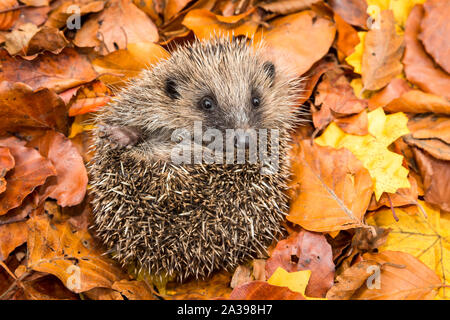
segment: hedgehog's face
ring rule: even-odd
[[[171,122],[179,124],[188,129],[194,127],[194,122],[201,122],[203,129],[217,129],[224,133],[228,129],[280,129],[291,124],[294,111],[295,95],[295,90],[292,79],[278,70],[272,62],[266,60],[256,53],[243,42],[230,42],[222,39],[214,42],[198,43],[191,47],[176,52],[166,63],[164,71],[166,75],[161,84],[165,93],[170,100],[171,108]]]

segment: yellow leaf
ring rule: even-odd
[[[309,281],[311,274],[311,270],[304,270],[290,273],[279,266],[272,275],[267,281],[269,284],[277,286],[288,287],[292,291],[300,293],[305,297],[305,291]]]
[[[360,40],[360,41],[355,47],[355,48],[354,52],[345,59],[346,62],[354,68],[354,72],[360,74],[361,74],[362,59],[363,53],[364,43],[367,32],[358,32],[358,36]]]
[[[367,219],[367,223],[381,227],[392,229],[388,236],[385,244],[378,249],[381,250],[392,250],[406,252],[416,257],[436,273],[441,279],[444,285],[449,285],[450,269],[450,221],[447,213],[441,213],[420,200],[419,203],[426,213],[426,218],[419,209],[415,208],[415,212],[405,211],[408,209],[394,208],[399,221],[396,222],[390,209],[381,210]],[[439,292],[439,297],[445,299],[450,299],[450,288],[441,288]]]
[[[402,166],[403,156],[393,152],[389,151],[387,147],[398,138],[408,133],[407,123],[408,119],[402,112],[389,115],[386,115],[381,107],[368,113],[368,126],[369,134],[364,136],[351,135],[346,133],[337,126],[334,122],[330,124],[323,134],[319,138],[315,139],[316,143],[322,146],[330,146],[338,149],[345,148],[352,152],[363,164],[370,174],[374,185],[374,191],[378,201],[383,192],[395,193],[399,188],[410,188],[410,184],[407,178],[408,170]]]
[[[89,115],[87,114],[82,114],[84,115],[79,115],[75,117],[75,121],[73,123],[71,127],[69,137],[67,137],[71,139],[73,138],[80,133],[84,131],[86,131],[93,130],[95,126],[91,120],[91,124],[85,122],[91,117],[86,115]]]
[[[406,21],[409,14],[413,7],[417,4],[422,4],[427,0],[367,0],[368,8],[367,12],[372,18],[376,19],[377,11],[380,12],[384,10],[392,10],[393,12],[397,27],[397,31],[403,31],[405,26]],[[379,8],[378,10],[375,8]]]

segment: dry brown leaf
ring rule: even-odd
[[[0,147],[0,193],[3,193],[6,189],[6,183],[7,185],[5,178],[6,173],[11,169],[14,168],[15,163],[14,159],[12,155],[8,148],[4,147]]]
[[[319,2],[321,0],[277,0],[273,1],[260,3],[259,2],[257,6],[267,11],[279,14],[286,15],[293,13],[310,8],[312,4]]]
[[[334,121],[343,131],[349,134],[360,135],[364,135],[368,134],[368,115],[366,109],[357,114],[340,118],[335,118]]]
[[[422,5],[416,5],[411,11],[406,24],[405,35],[404,34],[406,47],[403,59],[404,69],[407,79],[426,92],[445,97],[445,98],[450,99],[450,75],[437,66],[435,64],[433,60],[425,51],[422,44],[419,40],[418,37],[420,30],[420,24],[424,14],[424,10]]]
[[[299,233],[294,233],[284,240],[279,241],[266,263],[266,275],[268,279],[275,271],[279,267],[289,272],[294,272],[304,270],[311,270],[311,275],[305,292],[306,296],[313,297],[323,297],[333,284],[335,267],[332,257],[332,248],[328,243],[324,235],[303,230]]]
[[[152,293],[152,291],[146,283],[142,281],[137,281],[121,280],[116,282],[112,285],[112,289],[113,289],[119,292],[129,300],[156,300],[156,297]]]
[[[7,81],[0,83],[0,117],[2,120],[0,123],[0,132],[11,131],[29,127],[34,128],[51,128],[63,132],[67,132],[67,114],[66,108],[62,100],[52,91],[48,89],[44,89],[33,92],[32,88],[22,83],[11,83]]]
[[[367,279],[374,271],[370,269],[374,266],[380,267],[380,264],[374,261],[365,260],[356,263],[352,266],[346,269],[336,278],[336,282],[332,288],[327,292],[326,297],[329,300],[349,300],[354,293],[362,286]]]
[[[93,62],[93,66],[98,73],[104,75],[99,78],[106,84],[123,84],[123,81],[131,77],[135,77],[145,68],[147,68],[155,64],[160,60],[168,57],[169,53],[159,45],[151,43],[137,43],[128,45],[127,50],[118,50],[106,56],[97,58]]]
[[[271,285],[264,281],[252,281],[237,287],[233,291],[229,296],[229,300],[305,300],[305,297],[300,293],[294,292],[287,288],[288,287],[283,287]]]
[[[230,288],[234,288],[240,285],[253,280],[251,274],[251,268],[245,265],[239,265],[234,272],[233,276],[230,283]]]
[[[387,104],[384,108],[387,112],[395,113],[396,112],[421,113],[426,113],[431,112],[445,114],[450,114],[450,102],[446,98],[432,94],[423,92],[419,90],[409,90],[401,95],[399,98],[394,99]]]
[[[83,292],[83,295],[92,300],[124,300],[124,299],[120,293],[112,289],[108,288],[101,288],[97,287],[87,291]]]
[[[4,261],[15,248],[21,245],[26,242],[27,238],[27,227],[25,222],[19,222],[15,223],[8,224],[0,225],[0,261]]]
[[[450,33],[450,20],[447,18],[450,13],[450,2],[446,0],[427,0],[424,4],[425,13],[421,23],[421,31],[419,38],[422,42],[426,50],[443,69],[448,73],[450,73],[450,45],[448,40],[448,36]]]
[[[364,260],[375,262],[382,265],[380,272],[380,288],[372,287],[370,290],[367,286],[362,286],[352,297],[352,299],[373,300],[378,300],[382,299],[391,300],[414,300],[433,299],[437,293],[437,289],[441,286],[441,282],[439,278],[435,273],[419,260],[410,254],[398,251],[386,251],[376,254],[371,254],[367,253],[363,255]]]
[[[21,281],[24,291],[25,296],[30,300],[78,300],[79,298],[77,295],[70,291],[63,285],[59,279],[51,275],[47,275],[34,279],[25,281]]]
[[[50,12],[51,8],[48,6],[45,6],[41,7],[26,7],[21,9],[20,12],[20,16],[19,18],[14,25],[14,28],[20,27],[22,25],[27,23],[31,23],[37,26],[40,26],[46,22],[48,17],[48,13]]]
[[[101,0],[70,0],[68,1],[61,1],[57,3],[57,7],[53,9],[45,25],[51,27],[57,28],[59,29],[67,26],[68,18],[74,14],[75,14],[74,8],[80,9],[79,10],[80,17],[87,14],[99,12],[103,10],[105,5],[105,1]]]
[[[318,16],[312,11],[308,10],[299,13],[286,16],[276,19],[270,23],[270,28],[267,30],[259,31],[255,36],[255,43],[258,43],[261,38],[264,42],[267,56],[277,61],[286,66],[297,74],[302,75],[312,67],[314,63],[321,59],[329,51],[335,36],[336,29],[333,23],[327,19]]]
[[[49,53],[42,54],[32,61],[25,60],[19,57],[10,57],[5,50],[0,50],[0,61],[2,68],[0,71],[0,81],[23,82],[36,90],[40,88],[54,89],[57,93],[78,85],[94,80],[97,76],[90,63],[86,57],[77,53],[73,48],[65,48],[60,54],[56,55]]]
[[[126,49],[128,44],[146,42],[157,42],[159,37],[157,28],[150,18],[142,11],[137,8],[130,0],[112,0],[107,2],[104,10],[97,14],[92,15],[83,25],[77,33],[73,42],[77,47],[94,47],[100,54],[105,55],[120,49]]]
[[[52,274],[59,278],[68,289],[76,293],[86,291],[96,287],[103,287],[110,288],[114,282],[121,280],[124,276],[121,271],[114,262],[106,257],[101,250],[97,249],[94,240],[87,231],[72,230],[68,223],[52,223],[46,215],[31,217],[27,222],[29,230],[28,243],[28,263],[27,267],[34,270]]]
[[[422,177],[424,186],[425,196],[425,201],[436,205],[444,211],[450,211],[450,162],[437,159],[422,151],[416,148],[413,148],[414,155]]]
[[[45,157],[51,161],[56,170],[56,175],[48,179],[44,185],[39,188],[40,200],[42,202],[48,197],[55,199],[60,206],[73,206],[81,203],[84,198],[88,181],[87,171],[84,165],[83,160],[77,149],[69,139],[60,133],[49,130],[28,143],[28,146],[32,146],[38,150]]]
[[[0,194],[0,215],[4,215],[10,210],[19,206],[28,194],[29,194],[38,186],[43,184],[49,176],[55,175],[56,171],[51,162],[43,157],[34,149],[25,147],[22,141],[14,137],[0,139],[0,147],[8,147],[15,161],[15,165],[14,170],[8,172],[6,176],[7,186],[6,191]]]
[[[396,33],[394,16],[392,11],[388,10],[383,10],[380,15],[380,29],[370,29],[365,37],[363,54],[362,59],[362,77],[364,89],[369,90],[377,90],[382,88],[386,85],[397,75],[401,73],[402,69],[401,57],[404,49],[403,38]]]
[[[20,10],[12,10],[1,13],[0,14],[0,30],[7,30],[11,28],[19,17],[20,13]],[[15,0],[4,0],[0,2],[0,11],[5,10],[11,9],[19,6],[19,3]]]
[[[352,25],[358,26],[362,28],[366,28],[366,24],[369,17],[367,13],[366,14],[367,8],[367,2],[364,0],[330,0],[329,3],[333,10],[342,17],[344,21]]]
[[[322,147],[315,144],[311,145],[311,140],[302,140],[294,144],[291,157],[293,177],[290,186],[292,188],[291,205],[287,219],[299,225],[308,230],[320,232],[343,230],[363,226],[362,220],[373,192],[372,185],[372,180],[369,173],[350,151],[344,148],[337,150],[330,147]]]

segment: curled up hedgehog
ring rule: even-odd
[[[207,41],[196,41],[192,44],[178,48],[170,57],[144,72],[119,93],[115,100],[98,115],[95,136],[96,153],[91,164],[92,189],[96,231],[107,247],[123,265],[133,264],[151,274],[177,278],[181,281],[188,277],[204,278],[217,269],[232,269],[248,259],[266,256],[266,248],[283,233],[282,224],[288,208],[288,200],[285,193],[289,169],[287,156],[289,132],[298,121],[299,80],[264,57],[263,48],[254,49],[241,40],[218,37]],[[244,150],[244,162],[237,158],[239,151]],[[227,147],[231,144],[236,150],[236,158],[233,151]],[[212,140],[216,141],[214,151],[211,147]],[[186,156],[185,150],[196,150]],[[199,154],[205,156],[199,161]]]

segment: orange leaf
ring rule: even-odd
[[[305,300],[305,297],[300,293],[294,292],[287,288],[288,287],[283,287],[271,285],[264,281],[252,281],[237,287],[233,291],[230,295],[229,299],[232,300]]]
[[[14,167],[15,163],[14,159],[10,152],[8,148],[0,147],[0,193],[3,193],[6,189],[6,183],[5,176],[8,171]]]
[[[0,30],[6,30],[10,29],[19,17],[20,13],[20,9],[15,9],[17,10],[12,10],[1,13],[0,14]],[[0,4],[0,11],[4,10],[13,9],[14,7],[18,7],[19,3],[15,0],[3,0]]]
[[[87,231],[72,230],[68,223],[53,224],[46,215],[31,217],[27,222],[29,230],[28,241],[28,267],[34,270],[52,274],[59,278],[67,288],[76,293],[86,291],[96,287],[103,287],[110,288],[114,282],[119,280],[124,277],[119,268],[109,259],[104,256],[102,251],[98,250],[94,241]]]
[[[108,103],[111,99],[111,93],[109,89],[100,81],[95,81],[82,87],[77,90],[75,97],[71,100],[69,108],[69,116],[75,116],[91,112],[95,112]]]
[[[112,289],[119,291],[122,295],[126,296],[128,300],[156,300],[152,293],[152,290],[142,281],[137,281],[121,280],[116,282],[112,285]]]
[[[290,184],[294,191],[291,200],[291,205],[287,219],[299,225],[308,230],[320,232],[342,230],[363,226],[362,219],[365,213],[372,195],[372,180],[369,173],[350,151],[343,148],[338,150],[328,147],[322,147],[315,144],[311,145],[311,141],[303,140],[296,143],[292,151],[292,166],[293,178]]]
[[[21,245],[26,242],[27,238],[27,227],[25,222],[19,222],[15,223],[8,224],[0,225],[0,261],[4,261],[15,248]]]
[[[328,51],[335,37],[336,28],[332,22],[324,18],[318,16],[312,11],[309,10],[276,19],[270,24],[270,29],[266,31],[259,31],[255,36],[255,43],[262,39],[267,50],[267,56],[275,60],[280,60],[280,63],[289,66],[296,74],[301,75],[308,71],[314,63],[322,58]]]
[[[29,194],[38,186],[43,184],[49,176],[55,175],[56,171],[51,162],[40,155],[39,152],[32,148],[28,148],[24,146],[25,143],[14,137],[0,139],[0,146],[9,148],[10,151],[15,161],[15,168],[6,175],[7,185],[6,191],[0,195],[0,215],[6,214],[11,209],[18,207],[28,194]]]

